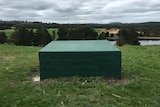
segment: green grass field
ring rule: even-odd
[[[81,77],[59,78],[49,79],[39,82],[33,82],[32,79],[34,76],[39,75],[39,71],[38,66],[39,66],[38,57],[38,51],[41,49],[38,47],[30,47],[18,46],[4,45],[0,45],[0,107],[159,107],[160,105],[160,50],[159,46],[128,46],[119,47],[122,51],[122,80],[117,80],[100,77]]]
[[[6,29],[4,30],[0,30],[0,32],[5,32],[6,36],[9,37],[10,37],[10,35],[15,31],[12,29]]]
[[[105,28],[94,28],[94,29],[98,34],[99,36],[102,30],[103,29]]]

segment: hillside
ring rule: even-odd
[[[18,46],[4,45],[0,45],[0,100],[0,107],[11,107],[15,106],[18,107],[31,107],[35,106],[42,107],[49,106],[60,107],[58,106],[67,107],[86,107],[102,107],[110,106],[117,107],[124,107],[128,106],[137,107],[158,107],[160,104],[160,71],[160,50],[159,46],[128,46],[118,47],[122,52],[122,80],[117,80],[100,77],[81,77],[59,78],[49,79],[39,82],[33,82],[32,79],[34,76],[39,75],[39,71],[38,66],[39,66],[38,57],[38,51],[41,49],[38,47],[30,47]]]

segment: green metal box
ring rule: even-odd
[[[57,77],[80,76],[101,76],[115,78],[121,78],[121,51],[110,43],[109,41],[105,40],[80,40],[76,41],[53,41],[51,42],[39,51],[40,71],[40,77],[41,79]]]

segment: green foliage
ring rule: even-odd
[[[93,40],[97,38],[98,36],[98,34],[93,28],[89,27],[83,27],[79,26],[81,27],[68,28],[64,26],[61,26],[58,31],[59,39],[60,40]]]
[[[0,44],[4,44],[7,40],[7,37],[5,33],[4,32],[0,32]]]
[[[108,36],[109,38],[109,32],[104,33],[106,32],[101,32],[99,36],[98,37],[99,40],[106,40],[107,38]]]
[[[37,28],[35,35],[34,44],[36,46],[43,46],[47,44],[51,41],[52,41],[51,35],[50,35],[45,27],[41,27]]]
[[[67,35],[68,31],[68,28],[64,26],[61,26],[58,30],[57,34],[58,34],[59,37],[57,38],[60,40],[64,40],[68,39]]]
[[[15,44],[16,45],[22,45],[27,46],[32,45],[32,44],[34,37],[33,31],[31,28],[31,30],[23,26],[19,26],[21,27],[16,28],[14,32],[12,34],[10,38],[11,38],[11,42]]]
[[[49,106],[54,107],[129,107],[159,107],[160,103],[160,71],[159,73],[160,65],[160,50],[159,46],[130,46],[118,47],[122,52],[122,80],[117,80],[100,77],[73,77],[65,78],[67,77],[48,79],[44,80],[40,82],[33,82],[32,79],[35,76],[39,74],[38,51],[41,49],[38,47],[14,46],[6,45],[0,45],[0,82],[0,107],[45,107]]]
[[[12,34],[10,38],[11,39],[11,43],[12,43],[16,45],[31,46],[31,45],[38,46],[43,46],[50,42],[52,39],[50,35],[45,27],[39,27],[35,30],[31,29],[29,29],[25,26],[19,26],[19,28],[18,26]]]
[[[19,27],[17,26],[21,25],[19,26],[24,25],[28,28],[31,29],[35,29],[40,26],[45,26],[47,28],[59,28],[60,26],[64,26],[68,28],[71,28],[81,26],[91,27],[95,28],[96,32],[99,32],[98,34],[99,36],[100,32],[101,28],[112,28],[125,29],[132,28],[132,27],[136,28],[136,30],[141,32],[141,31],[145,34],[142,36],[148,36],[159,37],[160,35],[160,22],[154,22],[138,23],[116,23],[112,24],[114,23],[106,24],[66,24],[50,23],[35,22],[19,21],[0,21],[0,30],[11,29],[9,28]],[[9,35],[5,32],[7,36]]]
[[[138,34],[136,30],[134,29],[123,29],[119,31],[118,35],[119,39],[117,41],[117,45],[121,46],[125,44],[135,45],[139,45],[140,44],[138,40]]]

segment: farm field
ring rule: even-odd
[[[49,79],[44,80],[40,82],[33,82],[32,79],[35,76],[39,75],[38,51],[42,48],[38,47],[17,46],[7,45],[0,45],[0,103],[0,107],[36,107],[34,106],[43,107],[49,106],[54,107],[103,107],[127,107],[125,106],[134,107],[160,107],[160,58],[160,50],[159,45],[149,46],[131,46],[127,45],[122,47],[118,47],[122,52],[122,80],[118,80],[110,79],[102,77],[71,77],[67,78],[65,77]]]

